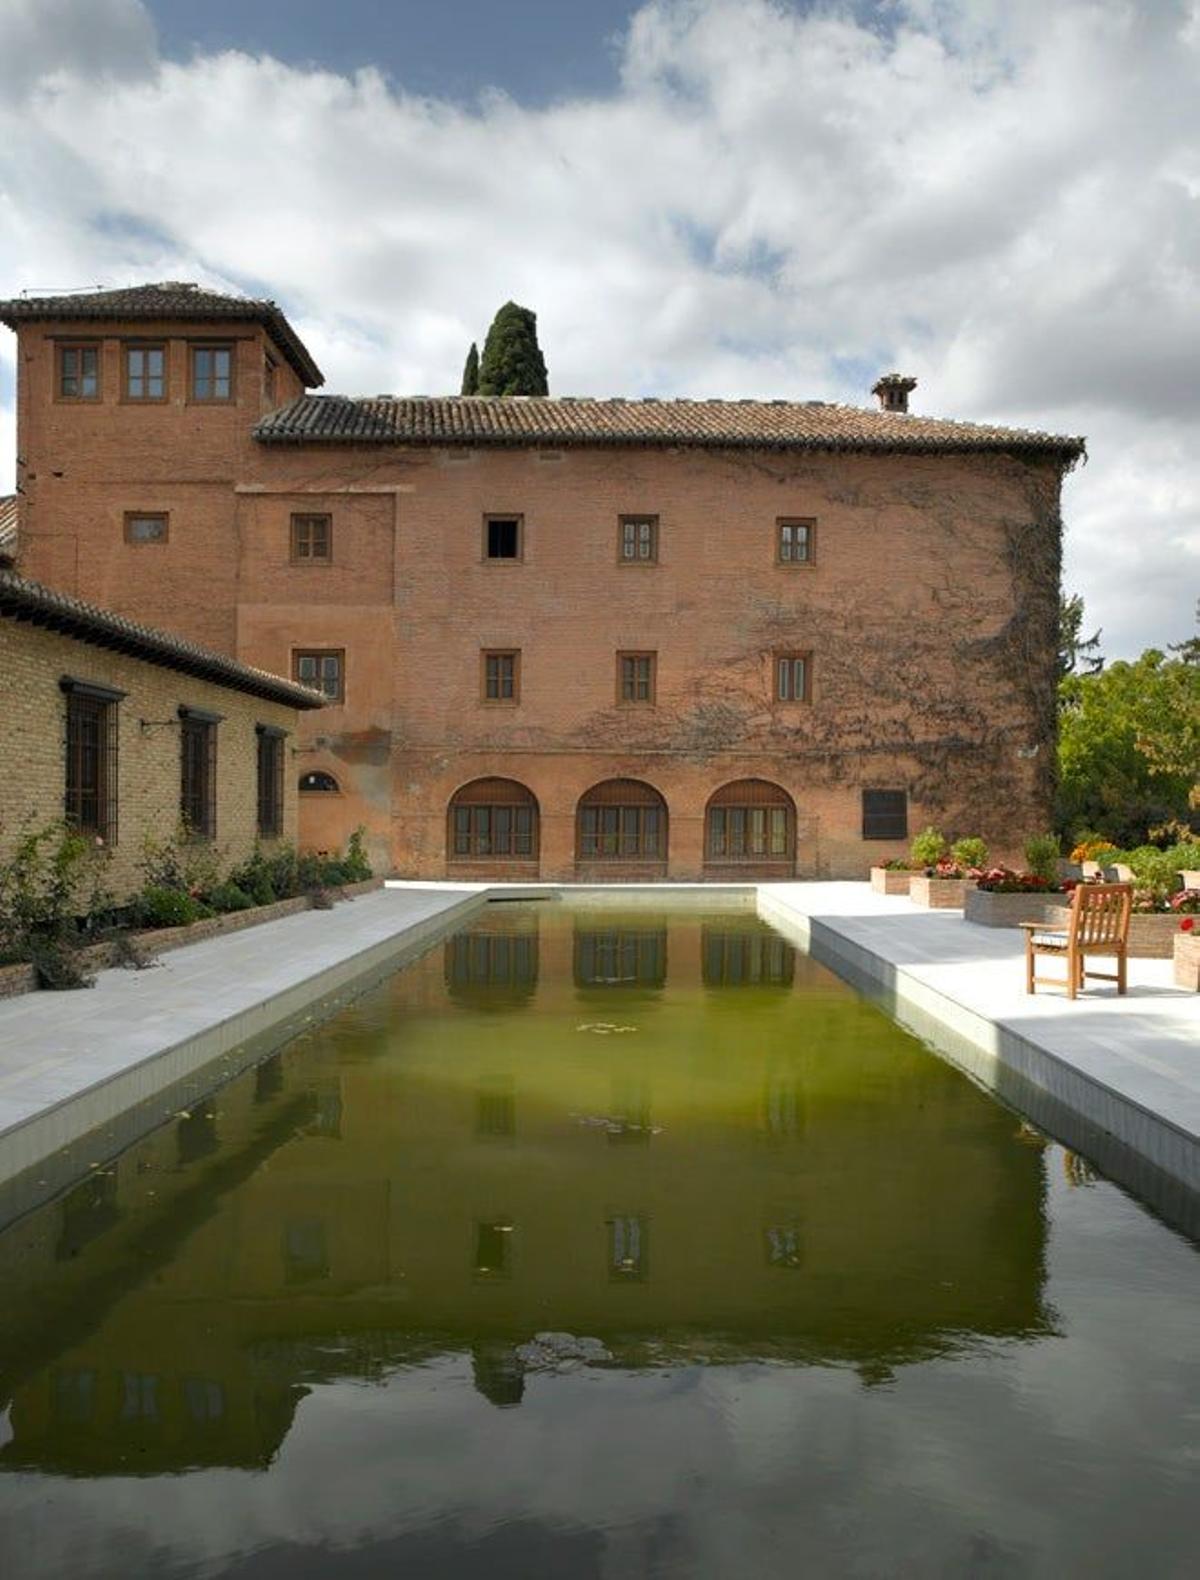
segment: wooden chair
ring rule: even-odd
[[[1026,991],[1034,994],[1036,984],[1066,987],[1068,999],[1074,1000],[1088,978],[1117,982],[1118,995],[1126,993],[1126,960],[1133,885],[1125,883],[1081,883],[1072,893],[1066,928],[1025,921]],[[1067,979],[1035,977],[1035,959],[1040,954],[1066,959]],[[1091,955],[1116,957],[1116,974],[1086,970],[1086,960]]]

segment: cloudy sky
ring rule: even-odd
[[[442,0],[0,0],[0,294],[171,278],[275,297],[307,339],[335,392],[456,391],[466,348],[508,297],[535,308],[554,393],[819,398],[865,404],[875,375],[892,367],[918,376],[917,410],[1087,435],[1091,459],[1066,484],[1067,588],[1083,593],[1109,658],[1189,636],[1200,582],[1200,0],[586,0]],[[0,489],[12,486],[13,337],[0,330]]]

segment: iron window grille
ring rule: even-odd
[[[180,812],[182,821],[189,834],[196,838],[211,840],[216,837],[217,817],[216,795],[217,787],[217,728],[221,716],[182,707],[179,711],[181,742],[181,781]]]
[[[59,682],[66,698],[65,741],[65,780],[64,817],[71,826],[111,845],[118,841],[118,766],[119,732],[118,705],[126,693],[65,677]]]
[[[284,791],[284,742],[286,732],[275,727],[260,725],[256,727],[257,741],[257,827],[259,835],[265,838],[277,838],[283,833]]]
[[[908,814],[907,791],[902,789],[863,789],[862,794],[862,837],[866,840],[903,840],[908,838]]]
[[[658,518],[654,516],[620,516],[619,521],[619,561],[623,564],[650,564],[658,561]]]

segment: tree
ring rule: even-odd
[[[1126,847],[1143,842],[1151,825],[1188,820],[1189,808],[1200,802],[1200,667],[1149,648],[1134,662],[1115,662],[1099,673],[1066,675],[1060,683],[1059,816],[1065,833],[1093,830]]]
[[[462,377],[461,394],[465,396],[476,395],[479,391],[479,356],[477,344],[472,341],[466,360]]]
[[[482,395],[548,395],[548,381],[546,365],[537,341],[536,314],[510,301],[498,311],[488,332],[479,366],[478,393]]]
[[[1200,665],[1200,635],[1196,635],[1176,644],[1170,644],[1170,651],[1180,654],[1182,661],[1191,665]],[[1200,601],[1198,601],[1196,611],[1197,625],[1200,626]]]
[[[1099,650],[1101,632],[1099,628],[1089,638],[1083,638],[1084,601],[1081,595],[1060,593],[1059,640],[1058,672],[1060,677],[1078,673],[1095,674],[1102,670],[1104,662]]]

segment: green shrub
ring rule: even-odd
[[[1179,886],[1178,872],[1185,869],[1193,869],[1200,865],[1200,847],[1194,842],[1185,842],[1163,849],[1147,844],[1131,850],[1115,853],[1112,859],[1127,864],[1133,871],[1136,879],[1143,885],[1163,894],[1168,894]]]
[[[1058,878],[1058,862],[1060,858],[1060,845],[1057,836],[1048,833],[1027,838],[1024,845],[1024,852],[1028,869],[1033,874],[1044,879],[1049,883],[1056,883]]]
[[[97,931],[97,924],[112,913],[112,897],[104,890],[103,881],[110,853],[101,840],[83,835],[60,820],[22,834],[10,859],[0,863],[0,961],[34,961],[45,984],[65,987],[90,985],[71,959],[81,932]]]
[[[923,867],[935,866],[945,853],[947,847],[945,837],[930,826],[914,837],[911,846],[911,856],[913,864]]]
[[[81,967],[79,951],[63,937],[42,937],[34,940],[31,945],[30,956],[35,971],[38,988],[51,991],[66,991],[93,987],[96,979]]]
[[[170,838],[161,842],[148,835],[144,842],[141,868],[145,889],[172,889],[187,895],[207,892],[218,885],[222,853],[209,842],[192,836],[185,824],[181,824]]]
[[[253,908],[254,899],[239,886],[231,881],[227,881],[214,887],[206,897],[208,905],[218,914],[238,912]]]
[[[200,919],[205,911],[190,894],[172,887],[150,886],[142,890],[136,902],[138,925],[148,928],[168,928],[188,925]]]
[[[989,851],[985,841],[978,837],[966,837],[955,841],[951,847],[951,855],[955,863],[965,868],[984,868],[987,864]]]
[[[365,851],[365,827],[361,825],[351,834],[348,844],[346,856],[343,862],[348,882],[366,882],[374,875]]]

